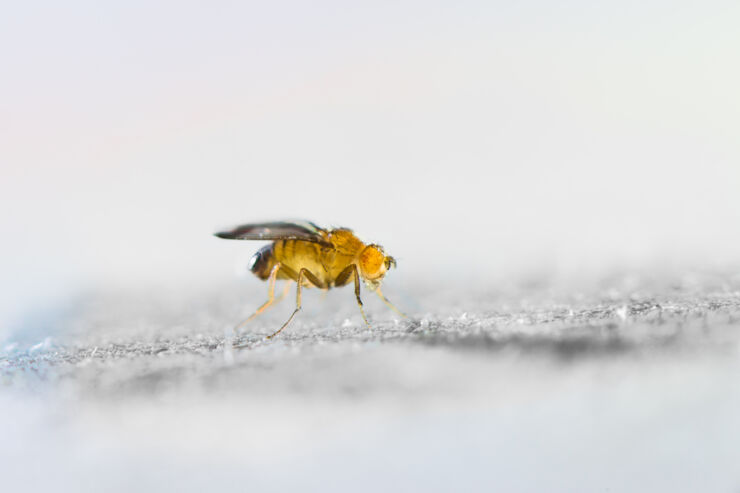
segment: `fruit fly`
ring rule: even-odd
[[[277,280],[296,281],[296,308],[286,322],[275,332],[267,338],[271,338],[278,334],[290,323],[301,308],[301,291],[303,287],[315,287],[325,290],[346,285],[353,281],[356,300],[365,323],[371,327],[364,312],[360,292],[360,280],[373,291],[393,310],[405,317],[383,294],[380,288],[381,282],[389,269],[396,266],[395,258],[386,255],[381,245],[364,243],[348,228],[324,229],[311,222],[275,222],[246,224],[215,234],[218,238],[244,240],[269,240],[273,242],[259,250],[251,258],[249,268],[258,278],[268,281],[268,299],[255,313],[235,327],[235,331],[267,309],[286,294],[291,283],[286,283],[286,290],[280,298],[275,299],[275,285]]]

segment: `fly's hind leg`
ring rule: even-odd
[[[305,279],[315,286],[322,289],[326,289],[326,286],[312,273],[307,268],[301,268],[298,274],[296,281],[297,285],[296,294],[296,308],[285,323],[275,332],[267,337],[269,340],[275,336],[288,326],[295,316],[301,309],[302,297],[302,285]]]
[[[268,296],[268,300],[256,310],[257,311],[233,328],[234,333],[238,335],[238,330],[269,308],[273,304],[282,300],[287,293],[287,289],[290,283],[286,283],[286,288],[279,298],[275,299],[275,288],[278,272],[282,265],[277,262],[270,272],[269,279]]]

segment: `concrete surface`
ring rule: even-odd
[[[364,294],[373,329],[363,326],[350,289],[308,294],[296,322],[273,341],[263,338],[289,315],[292,301],[285,301],[234,337],[229,328],[263,300],[265,286],[256,280],[181,290],[104,291],[82,294],[75,302],[9,334],[0,354],[0,479],[6,491],[289,491],[740,491],[740,276],[723,273],[711,275],[616,276],[595,282],[571,283],[542,282],[491,286],[420,282],[413,286],[388,285],[385,293],[412,316],[401,321],[378,300]]]

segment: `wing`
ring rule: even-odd
[[[216,237],[227,239],[250,240],[275,240],[290,239],[314,242],[319,243],[326,243],[323,234],[325,231],[315,224],[309,221],[286,221],[284,222],[252,223],[238,226],[230,230],[214,233]]]

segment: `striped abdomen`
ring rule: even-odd
[[[326,265],[331,259],[331,249],[327,250],[318,243],[291,239],[289,240],[278,240],[262,248],[251,258],[249,266],[251,271],[262,280],[268,279],[271,272],[276,263],[280,262],[281,268],[278,273],[278,279],[288,279],[297,280],[298,274],[302,268],[307,269],[327,286],[332,282]]]
[[[288,278],[296,280],[298,272],[303,268],[308,270],[323,281],[328,281],[325,276],[326,272],[322,250],[322,246],[319,243],[296,240],[278,240],[273,243],[273,256],[275,262],[280,262],[282,267],[278,277],[284,279]]]

